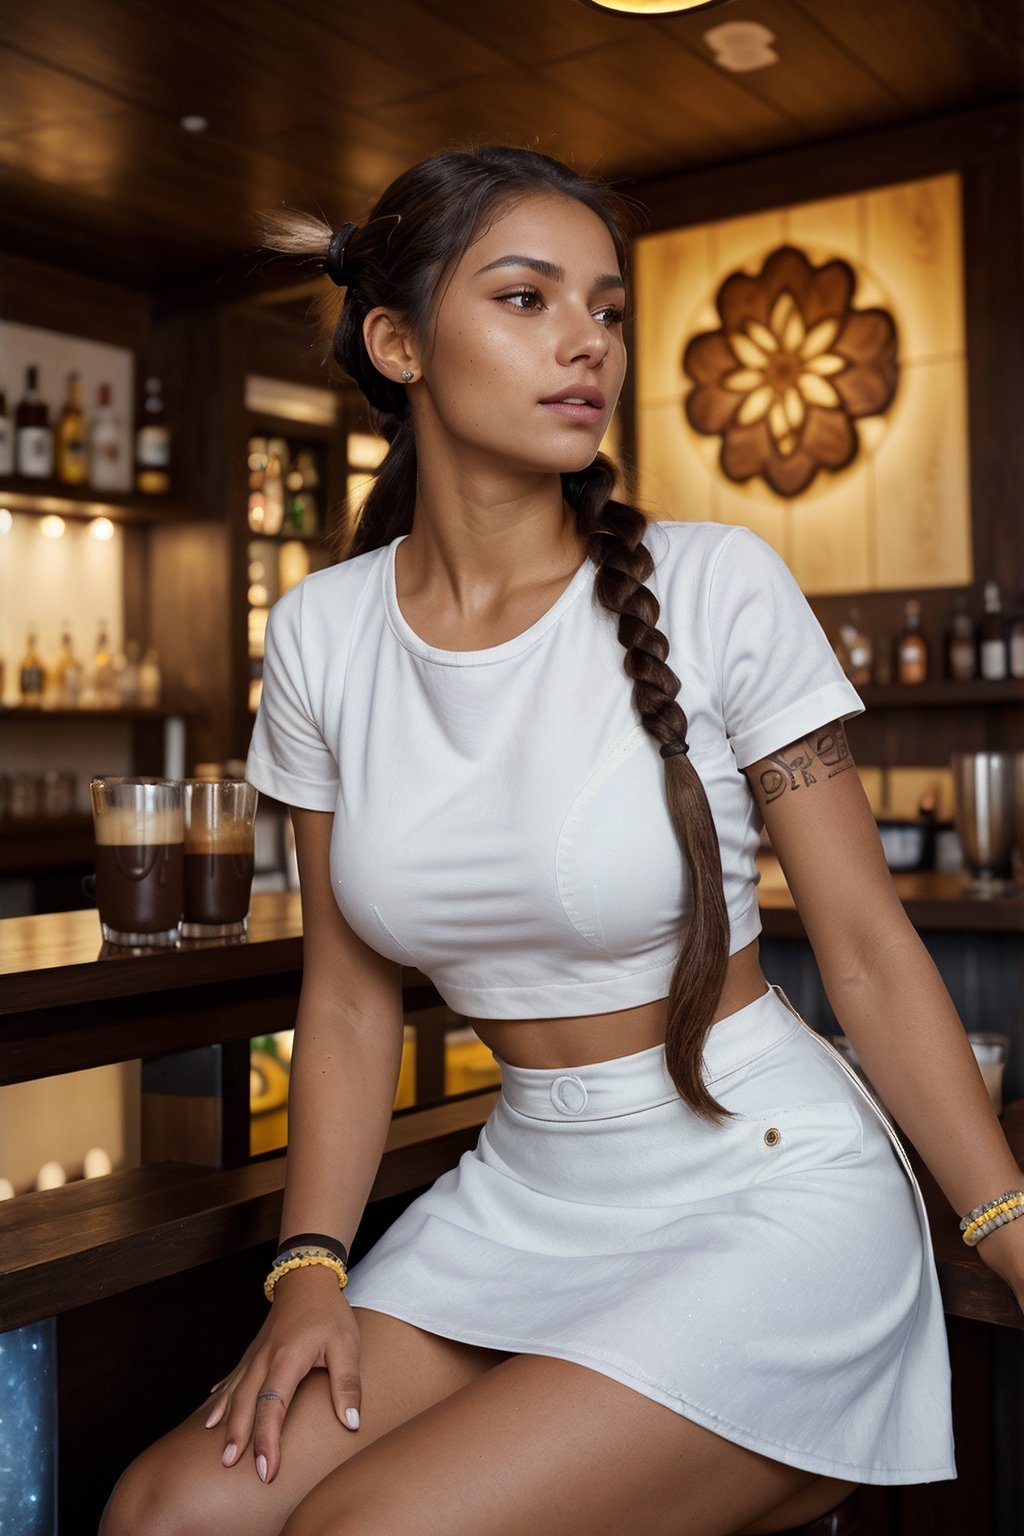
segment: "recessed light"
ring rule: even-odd
[[[179,119],[180,125],[186,132],[197,134],[206,132],[210,126],[207,118],[200,114],[186,114]]]
[[[727,71],[740,73],[753,71],[779,63],[779,56],[773,46],[776,37],[768,28],[757,22],[749,21],[735,21],[716,25],[703,33],[704,40],[714,55],[714,63]]]

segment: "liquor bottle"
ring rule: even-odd
[[[966,606],[966,598],[960,594],[955,600],[953,613],[947,638],[947,674],[950,679],[961,681],[972,681],[977,675],[977,649],[974,625]]]
[[[851,606],[847,621],[840,627],[840,636],[842,643],[841,664],[851,682],[856,686],[862,686],[872,681],[873,646],[870,638],[863,628],[859,609]]]
[[[93,655],[91,673],[91,693],[97,705],[108,706],[117,704],[116,680],[113,654],[105,620],[100,620],[96,644]]]
[[[267,445],[267,463],[262,487],[263,505],[262,532],[268,535],[276,535],[282,531],[285,518],[285,486],[284,479],[288,458],[287,444],[282,438],[270,438]]]
[[[82,666],[75,653],[70,626],[66,620],[62,626],[60,654],[55,668],[56,697],[59,704],[68,707],[76,707],[80,702],[83,689],[84,675]]]
[[[918,684],[926,681],[928,674],[928,645],[921,628],[921,610],[919,601],[909,598],[905,604],[903,629],[899,639],[897,651],[897,675],[900,682],[906,684]]]
[[[984,588],[984,611],[979,628],[981,672],[983,678],[990,681],[1003,681],[1008,676],[1008,652],[1006,630],[1003,616],[1001,595],[998,584],[994,581],[988,581]]]
[[[155,649],[150,648],[145,653],[139,667],[138,690],[138,704],[144,707],[153,708],[159,706],[162,690],[162,674],[158,655]]]
[[[141,649],[137,640],[131,639],[126,642],[123,664],[117,672],[117,690],[122,707],[134,707],[139,701],[141,665]]]
[[[0,477],[10,476],[14,470],[14,437],[11,419],[7,411],[6,396],[3,390],[0,390]]]
[[[46,679],[46,670],[37,649],[37,638],[34,630],[29,630],[26,651],[21,663],[19,680],[22,705],[26,707],[38,707],[42,702]]]
[[[170,488],[170,431],[167,424],[160,381],[153,376],[145,380],[145,398],[137,421],[135,454],[136,464],[135,477],[137,490],[144,495],[166,495]]]
[[[117,491],[125,488],[124,464],[124,444],[121,426],[112,406],[112,387],[108,384],[100,384],[97,393],[97,408],[89,424],[88,482],[93,489],[101,491]]]
[[[38,393],[38,369],[34,365],[26,368],[25,394],[19,402],[15,414],[15,464],[17,473],[35,479],[49,479],[53,473],[53,435],[47,406]]]
[[[72,372],[67,377],[67,397],[57,424],[56,433],[56,457],[57,477],[62,483],[70,485],[85,485],[88,475],[87,442],[84,416],[81,403],[81,390],[79,374]]]
[[[1019,595],[1015,612],[1009,628],[1009,669],[1011,677],[1019,679],[1024,678],[1024,588]]]

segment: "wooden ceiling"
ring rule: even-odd
[[[22,0],[0,9],[0,241],[5,248],[142,288],[160,290],[211,268],[229,289],[251,265],[256,210],[280,204],[322,210],[335,222],[358,216],[395,173],[426,154],[470,139],[534,145],[605,175],[637,181],[976,105],[1019,98],[1024,90],[1024,25],[1019,0],[734,0],[718,9],[649,21],[602,13],[570,0]],[[728,74],[715,63],[704,33],[716,24],[755,20],[772,31],[779,62],[751,73]],[[208,118],[209,131],[190,135],[179,124],[185,113]]]

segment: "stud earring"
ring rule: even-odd
[[[412,370],[406,369],[402,371],[401,378],[407,384],[413,380],[414,375]]]

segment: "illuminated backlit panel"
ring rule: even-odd
[[[743,523],[773,544],[810,595],[968,584],[972,578],[959,176],[949,175],[645,237],[638,242],[636,380],[639,493],[644,509],[658,516]],[[761,327],[736,321],[761,305]]]

